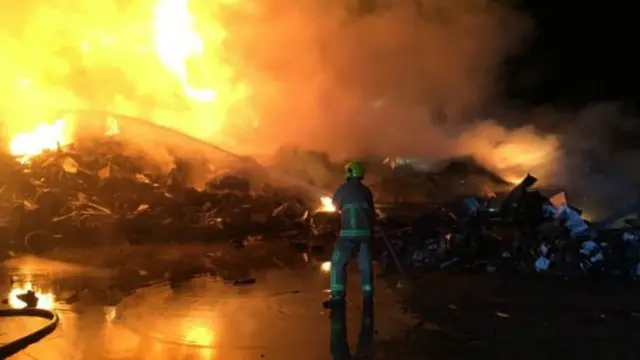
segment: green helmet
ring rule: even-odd
[[[351,162],[345,167],[346,171],[346,177],[347,179],[352,178],[363,178],[365,174],[365,168],[363,163],[359,162]]]

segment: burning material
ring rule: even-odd
[[[189,13],[187,0],[163,0],[156,6],[154,20],[155,36],[154,40],[157,54],[162,64],[176,76],[183,88],[184,94],[192,100],[211,102],[217,98],[213,90],[192,88],[189,83],[187,67],[187,61],[190,57],[203,54],[203,44],[201,38],[193,28],[193,19]]]
[[[11,140],[9,146],[9,153],[17,158],[17,160],[23,164],[27,162],[33,157],[48,151],[59,151],[63,148],[73,143],[74,139],[76,122],[69,115],[55,120],[52,124],[42,123],[31,131],[23,132],[16,134]],[[113,136],[119,134],[119,124],[117,119],[110,117],[106,119],[106,125],[104,135],[109,136]]]
[[[17,3],[12,9],[33,21],[14,27],[7,23],[0,40],[5,48],[13,48],[12,57],[4,59],[1,75],[5,100],[0,108],[3,115],[3,130],[11,144],[12,153],[27,157],[71,143],[75,140],[70,136],[73,131],[63,119],[50,124],[47,112],[79,108],[106,109],[153,118],[156,122],[201,139],[222,141],[244,130],[241,116],[233,116],[233,123],[226,112],[251,93],[249,83],[234,76],[235,70],[222,43],[227,36],[226,13],[244,7],[233,2],[200,4],[185,0],[157,0],[138,4],[101,3],[99,7],[87,7],[78,1],[64,5],[40,3],[25,7]],[[64,33],[65,37],[54,37],[54,33]],[[249,123],[257,124],[255,116]],[[107,87],[103,79],[109,79]]]
[[[325,196],[324,196],[320,198],[322,205],[318,211],[323,212],[335,212],[336,208],[331,197]]]
[[[329,273],[331,270],[331,263],[330,261],[326,261],[321,264],[320,269],[323,273]]]
[[[101,242],[127,241],[131,243],[167,241],[186,239],[197,241],[231,241],[235,244],[243,244],[245,239],[258,235],[278,237],[277,233],[301,226],[305,211],[315,208],[315,204],[306,205],[299,193],[265,184],[270,180],[260,167],[243,158],[224,153],[214,147],[199,143],[189,138],[168,139],[165,144],[167,152],[197,146],[207,151],[197,151],[200,157],[172,158],[172,169],[158,162],[157,154],[163,137],[150,135],[154,131],[170,131],[162,128],[146,127],[144,136],[155,139],[153,153],[148,153],[130,137],[132,123],[108,115],[98,118],[104,120],[104,125],[97,126],[93,136],[85,135],[77,142],[46,151],[36,148],[29,152],[28,158],[21,155],[13,165],[10,161],[2,163],[8,176],[1,180],[0,208],[4,217],[2,226],[8,231],[6,242],[11,245],[10,251],[37,253],[47,252],[58,246],[91,246]],[[70,119],[67,123],[72,129],[76,123]],[[192,186],[198,183],[203,184],[198,191]]]
[[[35,288],[31,282],[27,282],[22,285],[14,284],[8,296],[8,303],[10,307],[18,309],[28,307],[35,307],[50,310],[54,308],[55,303],[55,299],[52,293],[43,292]]]
[[[10,144],[10,153],[18,157],[21,162],[26,162],[31,157],[48,150],[53,151],[71,142],[69,129],[63,119],[59,119],[52,124],[41,124],[30,132],[20,133],[13,137]]]
[[[24,139],[45,139],[42,146],[15,146],[10,149],[18,161],[1,163],[7,176],[0,181],[0,207],[7,244],[12,244],[11,252],[47,252],[58,246],[92,246],[99,242],[127,241],[132,244],[186,240],[205,241],[228,241],[240,249],[259,239],[280,238],[305,251],[321,254],[337,236],[340,227],[339,216],[331,198],[319,190],[302,195],[289,188],[276,187],[255,163],[164,128],[133,127],[120,117],[105,115],[94,137],[85,136],[74,143],[69,129],[77,129],[77,123],[61,117],[52,128],[37,128],[33,136],[19,136],[17,144],[31,144]],[[424,192],[426,203],[443,206],[422,206],[415,216],[393,214],[393,206],[378,223],[391,245],[377,248],[383,265],[391,250],[397,254],[399,267],[409,271],[450,270],[460,267],[472,267],[482,263],[493,271],[508,263],[540,272],[549,272],[579,269],[582,274],[609,271],[618,246],[612,246],[622,235],[608,235],[600,229],[596,232],[579,210],[571,208],[565,193],[548,198],[532,188],[537,179],[529,174],[505,196],[507,182],[468,158],[459,158],[425,168],[406,166],[387,167],[379,161],[379,168],[370,166],[372,177],[381,179],[380,186],[372,186],[378,201],[387,192],[398,192],[413,188]],[[164,141],[172,167],[158,165],[157,157],[149,157],[149,153],[132,151],[127,133],[152,142],[153,155],[157,155]],[[12,292],[12,306],[29,305],[29,296],[45,306],[53,301],[49,295],[35,291],[30,294],[31,284]],[[328,182],[341,177],[339,164],[332,164],[321,154],[303,154],[305,158],[316,159]],[[625,234],[621,247],[632,253],[637,246],[634,234]],[[630,256],[625,271],[635,274],[639,256]],[[587,253],[578,251],[586,241],[592,241],[598,250]],[[452,199],[464,199],[458,208],[451,205]],[[328,261],[319,268],[324,272],[331,271]],[[184,159],[177,149],[189,148]],[[294,160],[293,164],[304,165],[305,161]]]

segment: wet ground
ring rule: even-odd
[[[127,255],[121,255],[122,266],[118,267],[106,256],[87,259],[80,265],[34,258],[14,259],[4,269],[20,278],[29,278],[56,293],[61,321],[59,329],[41,342],[31,346],[13,358],[22,359],[223,359],[233,360],[254,359],[331,359],[331,336],[329,315],[322,310],[320,303],[326,298],[327,274],[321,272],[311,256],[272,256],[256,268],[247,259],[247,249],[243,250],[230,257],[220,255],[231,250],[174,247],[142,250],[144,256],[127,259]],[[378,295],[379,308],[376,312],[376,337],[380,339],[396,337],[415,321],[402,311],[393,292],[381,288]],[[43,319],[0,319],[0,344],[43,325]],[[355,344],[360,325],[361,309],[359,301],[350,304],[345,322],[348,338]],[[358,301],[359,290],[355,280],[350,289],[354,299]],[[193,277],[194,272],[202,272],[205,267],[209,273]],[[249,278],[256,283],[237,284]],[[88,266],[88,262],[101,263],[99,266]],[[145,285],[134,291],[129,288]]]
[[[480,273],[476,274],[440,274],[431,276],[403,290],[403,303],[422,319],[412,330],[407,331],[404,339],[381,340],[379,348],[398,346],[398,358],[410,360],[415,359],[463,359],[482,358],[505,359],[538,359],[553,358],[576,359],[637,359],[640,348],[640,290],[637,284],[586,281]]]
[[[277,247],[261,247],[239,250],[199,247],[161,247],[110,249],[56,253],[48,256],[54,262],[41,259],[14,259],[5,264],[5,272],[20,273],[50,287],[60,301],[61,326],[50,337],[22,352],[17,359],[331,359],[331,336],[337,337],[343,324],[353,349],[361,326],[356,275],[351,277],[350,288],[352,299],[345,324],[333,322],[319,307],[329,280],[312,258]],[[636,359],[640,346],[640,291],[637,285],[571,281],[482,273],[470,274],[435,274],[416,282],[387,278],[378,280],[374,341],[375,359],[466,359],[490,356],[495,359],[532,359],[564,357],[570,359]],[[40,320],[2,319],[0,323],[0,343],[34,328]],[[255,284],[234,285],[232,280],[255,279]],[[206,276],[192,277],[193,273],[206,273]]]

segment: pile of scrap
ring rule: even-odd
[[[583,217],[581,210],[569,202],[565,191],[554,191],[546,195],[534,186],[538,180],[529,174],[515,187],[468,158],[460,158],[432,163],[390,158],[382,162],[387,168],[368,166],[374,173],[365,180],[375,193],[380,215],[374,246],[380,263],[389,271],[397,270],[416,276],[435,270],[463,270],[502,271],[547,274],[557,274],[565,277],[584,276],[611,276],[635,279],[640,276],[640,224],[634,219],[624,221],[622,227],[611,228],[612,224],[639,212],[640,206],[633,205],[595,224]],[[339,224],[336,213],[315,213],[310,218],[312,243],[327,245],[336,238]],[[325,170],[339,179],[341,172]]]
[[[317,207],[317,203],[289,190],[251,181],[243,174],[231,172],[219,172],[207,181],[201,190],[191,187],[188,180],[191,169],[201,165],[192,161],[176,159],[171,171],[164,171],[150,160],[140,156],[125,156],[124,145],[115,138],[102,138],[80,145],[43,153],[23,161],[4,154],[0,162],[0,218],[4,252],[42,252],[59,245],[87,246],[120,240],[136,243],[166,241],[232,241],[240,246],[250,237],[274,235],[306,227],[302,220],[310,208]]]
[[[635,279],[640,276],[640,226],[635,219],[625,220],[623,227],[612,229],[608,227],[615,221],[636,213],[640,207],[632,206],[598,223],[593,223],[582,217],[582,212],[567,201],[566,193],[560,191],[550,198],[531,188],[538,180],[529,174],[523,181],[502,197],[468,197],[456,204],[434,207],[409,223],[392,227],[388,225],[389,219],[380,224],[388,235],[381,236],[379,244],[381,263],[391,269],[398,269],[417,276],[427,271],[446,269],[522,272],[556,274],[566,277],[590,276]],[[398,265],[390,261],[391,252],[400,260]]]
[[[120,137],[103,137],[34,156],[25,161],[6,154],[0,158],[0,230],[3,240],[0,244],[0,257],[11,252],[44,252],[58,246],[90,246],[118,241],[134,244],[149,242],[223,241],[242,247],[259,239],[284,239],[294,248],[328,256],[328,248],[339,232],[339,215],[329,201],[321,208],[319,194],[309,195],[291,186],[274,186],[273,177],[257,174],[259,166],[244,172],[241,167],[224,170],[221,159],[214,173],[202,172],[212,161],[209,153],[201,159],[172,157],[171,168],[161,166],[143,155],[130,153]],[[640,225],[628,220],[622,228],[611,229],[611,224],[638,211],[638,206],[632,206],[596,224],[590,223],[568,200],[564,192],[548,197],[533,188],[537,179],[530,175],[514,188],[467,157],[436,163],[422,163],[397,159],[369,159],[366,182],[373,190],[380,205],[374,250],[383,267],[417,275],[436,270],[473,269],[561,274],[565,276],[622,276],[633,278],[640,277]],[[307,188],[333,190],[343,179],[343,169],[324,154],[284,147],[275,154],[271,170],[305,184]],[[194,170],[204,180],[197,189],[193,185]],[[194,153],[212,151],[204,143]],[[179,148],[192,139],[183,139],[173,147]]]
[[[498,190],[503,190],[509,188],[509,183],[479,164],[471,157],[460,157],[451,159],[429,162],[409,159],[393,158],[388,158],[383,161],[389,167],[389,171],[385,172],[378,183],[374,185],[381,195],[381,200],[385,202],[402,203],[412,202],[441,203],[449,202],[453,199],[466,196],[484,196]]]
[[[368,171],[364,181],[376,194],[376,201],[380,203],[427,203],[431,204],[448,202],[453,199],[465,196],[484,196],[500,190],[508,190],[511,185],[499,176],[482,166],[471,157],[463,157],[434,161],[425,161],[414,159],[372,157],[361,159]],[[333,162],[327,154],[293,147],[282,147],[272,156],[271,166],[280,172],[296,178],[323,189],[335,189],[344,179],[344,165],[350,161],[345,159],[342,164]]]

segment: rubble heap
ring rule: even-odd
[[[188,185],[189,174],[192,167],[201,165],[185,160],[176,160],[173,169],[163,172],[157,165],[141,156],[125,156],[124,145],[115,138],[109,137],[44,153],[24,161],[3,154],[0,164],[0,170],[4,175],[0,181],[0,210],[3,243],[0,250],[42,252],[59,245],[81,246],[123,240],[133,243],[168,241],[201,241],[230,240],[240,246],[251,237],[275,234],[300,227],[303,216],[314,204],[294,192],[262,183],[251,183],[249,179],[231,171],[220,173],[208,180],[201,191]]]
[[[395,228],[388,228],[378,237],[387,244],[379,245],[381,262],[389,269],[398,269],[409,276],[418,276],[428,271],[445,269],[518,272],[560,275],[566,277],[618,277],[634,279],[640,276],[640,224],[634,219],[624,219],[640,210],[638,205],[631,206],[598,223],[593,223],[582,217],[582,211],[569,204],[565,192],[560,192],[548,197],[532,187],[538,179],[528,174],[524,180],[507,193],[481,197],[467,197],[453,204],[434,207],[413,220],[402,224],[395,218]],[[610,227],[616,222],[623,224],[617,227]],[[391,261],[391,255],[398,259],[395,263]]]
[[[248,172],[235,169],[214,172],[199,189],[190,186],[193,170],[207,166],[207,159],[173,159],[173,166],[169,171],[141,155],[129,153],[117,137],[104,137],[33,156],[26,161],[4,154],[0,159],[0,210],[2,239],[0,254],[19,251],[42,252],[59,245],[84,246],[120,241],[136,244],[147,242],[229,241],[239,248],[259,239],[282,238],[294,248],[328,257],[328,248],[339,232],[338,213],[330,209],[319,209],[321,199],[308,197],[290,187],[275,187],[265,174],[256,174],[258,166]],[[387,271],[398,270],[410,276],[436,270],[473,269],[561,274],[565,276],[625,276],[634,279],[640,275],[640,227],[635,220],[627,220],[622,227],[611,228],[612,224],[638,211],[636,204],[598,223],[583,218],[581,210],[571,205],[563,192],[547,197],[533,187],[537,179],[530,174],[514,187],[469,159],[464,158],[420,166],[395,160],[368,159],[370,174],[366,179],[377,197],[379,218],[374,246],[379,260]],[[299,180],[314,188],[331,189],[341,181],[342,167],[329,161],[325,155],[286,148],[276,153],[274,168],[286,176],[305,175]],[[290,168],[290,164],[310,164],[307,168]]]

